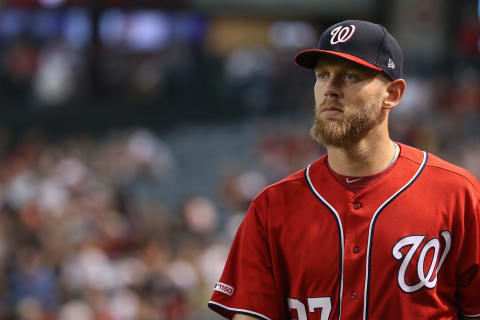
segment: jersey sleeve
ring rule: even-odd
[[[237,313],[249,315],[259,319],[280,319],[278,302],[275,288],[272,264],[267,237],[267,223],[265,206],[261,208],[257,197],[252,203],[245,217],[238,230],[229,253],[220,281],[215,284],[214,291],[208,306],[213,310],[226,318],[231,319]]]
[[[465,217],[465,228],[462,255],[459,265],[459,271],[457,281],[457,299],[461,314],[467,317],[480,317],[480,235],[480,196],[472,207],[468,208]]]

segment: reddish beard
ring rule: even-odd
[[[322,110],[321,106],[316,107],[314,123],[310,131],[311,135],[318,143],[328,145],[335,147],[348,147],[357,143],[367,135],[370,131],[384,120],[386,116],[385,110],[376,103],[372,103],[360,108],[350,110],[343,108],[343,117],[340,119],[321,119],[317,110]]]

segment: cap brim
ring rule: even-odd
[[[362,59],[352,55],[344,53],[333,51],[317,49],[307,49],[297,53],[294,59],[295,63],[300,66],[309,69],[315,69],[319,58],[321,56],[324,54],[330,54],[338,56],[354,62],[364,66],[378,71],[382,71],[382,69]]]

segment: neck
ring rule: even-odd
[[[351,146],[343,148],[332,147],[327,145],[328,159],[329,166],[336,172],[342,175],[354,177],[358,177],[370,175],[380,172],[388,167],[395,153],[395,147],[388,134],[382,137],[366,138]]]

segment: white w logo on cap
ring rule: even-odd
[[[330,42],[333,45],[340,42],[345,42],[351,38],[356,29],[354,25],[349,25],[351,26],[339,26],[333,29],[330,34],[332,35]]]

